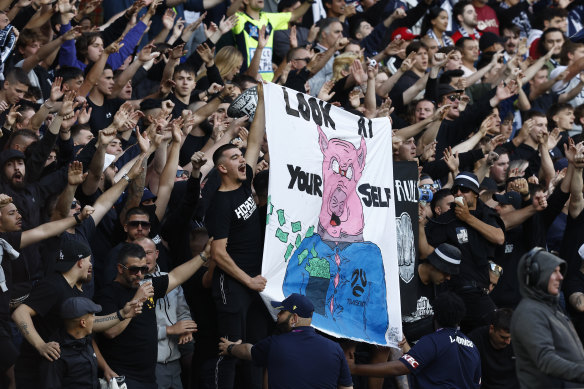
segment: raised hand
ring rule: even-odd
[[[79,38],[82,34],[82,27],[80,26],[76,26],[61,36],[64,41],[68,41],[73,40]]]
[[[10,109],[8,114],[7,114],[5,122],[5,127],[10,130],[15,123],[18,118],[23,116],[17,111],[20,107],[20,105],[12,105]]]
[[[89,107],[87,103],[84,103],[79,113],[78,118],[78,123],[81,124],[86,124],[89,122],[91,115],[92,111],[92,107]]]
[[[196,51],[199,55],[207,67],[211,67],[214,63],[214,56],[213,52],[206,43],[202,43],[197,47]]]
[[[335,82],[331,80],[327,80],[323,85],[317,97],[317,98],[325,101],[329,101],[335,94],[337,92],[331,92],[331,91],[334,86]]]
[[[196,21],[188,25],[184,28],[182,33],[181,35],[181,39],[185,42],[189,42],[191,37],[195,30],[199,27],[206,16],[207,12],[205,11]]]
[[[203,165],[207,162],[207,159],[204,152],[198,151],[191,156],[192,171],[199,171]]]
[[[160,52],[152,52],[152,49],[156,48],[155,47],[155,45],[151,42],[143,47],[141,51],[139,52],[138,56],[138,60],[143,63],[145,63],[156,58],[160,55]]]
[[[298,47],[297,32],[296,27],[294,24],[290,29],[290,33],[289,38],[290,48],[294,48]]]
[[[443,155],[444,155],[443,159],[444,161],[447,165],[450,171],[454,173],[457,173],[459,168],[460,163],[459,156],[458,152],[453,153],[451,147],[448,147],[448,148],[444,150]]]
[[[239,17],[235,14],[233,15],[226,19],[225,19],[224,15],[220,22],[219,27],[219,31],[223,34],[227,33],[229,31],[235,26],[238,21]]]
[[[396,39],[392,41],[388,44],[388,45],[384,50],[384,54],[388,56],[395,56],[401,53],[405,53],[405,49],[401,49],[402,44],[403,46],[404,40],[402,39]]]
[[[175,18],[176,18],[177,14],[170,8],[168,8],[162,17],[162,23],[164,27],[164,29],[169,30],[173,28]]]
[[[74,161],[69,164],[68,173],[68,184],[74,186],[78,186],[84,182],[87,175],[87,173],[83,174],[83,164],[79,161]]]
[[[56,102],[63,96],[64,92],[62,88],[62,84],[63,78],[61,77],[56,77],[54,81],[51,86],[51,88],[49,100],[52,102]]]
[[[105,147],[106,146],[116,138],[117,132],[116,127],[112,126],[99,131],[98,134],[98,138],[99,144]]]
[[[170,51],[170,55],[169,59],[172,60],[178,60],[184,55],[187,53],[185,49],[184,51],[185,44],[184,43],[175,47]]]
[[[119,52],[119,51],[124,45],[125,44],[120,42],[123,38],[124,37],[119,37],[119,38],[104,49],[104,54],[109,55]]]
[[[358,85],[364,84],[367,80],[367,75],[363,69],[361,62],[357,59],[355,59],[351,66],[350,70],[353,77]]]

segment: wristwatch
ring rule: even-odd
[[[205,255],[203,251],[199,253],[199,255],[203,261],[204,262],[206,262],[204,263],[208,262],[208,258]]]
[[[228,355],[232,355],[232,350],[235,345],[235,343],[233,343],[229,345],[226,350]]]
[[[125,174],[121,177],[124,179],[128,182],[128,184],[132,182],[132,179],[126,174]]]
[[[81,224],[82,222],[82,221],[79,216],[80,214],[80,212],[78,212],[73,215],[77,223],[77,224]]]

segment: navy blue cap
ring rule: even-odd
[[[301,294],[293,293],[284,300],[280,302],[276,301],[272,301],[271,304],[275,309],[284,310],[294,313],[303,318],[311,318],[314,310],[314,306],[312,302],[308,298]]]
[[[72,297],[65,300],[61,306],[61,318],[66,319],[72,319],[81,317],[89,313],[96,313],[102,311],[102,307],[91,300],[85,297]]]
[[[518,192],[514,191],[509,191],[503,194],[493,194],[492,197],[494,200],[503,205],[512,205],[516,209],[521,208],[521,203],[522,201],[521,196]]]
[[[152,193],[148,188],[144,187],[143,195],[141,201],[141,203],[147,201],[151,199],[156,202],[157,196]]]
[[[25,160],[25,156],[21,151],[12,149],[7,149],[9,150],[5,150],[0,153],[0,166],[2,166],[7,162],[14,159],[21,159]]]

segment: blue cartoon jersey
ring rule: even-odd
[[[404,354],[399,360],[412,372],[414,388],[438,388],[461,389],[479,388],[481,381],[481,369],[480,354],[474,343],[462,333],[454,328],[443,328],[421,338],[408,353]]]
[[[283,291],[285,296],[295,293],[303,294],[313,302],[315,309],[313,317],[313,325],[325,331],[348,334],[355,338],[359,338],[373,343],[386,344],[386,334],[388,327],[385,276],[382,257],[378,246],[370,242],[340,243],[322,241],[320,235],[315,234],[304,239],[289,260],[283,284]]]

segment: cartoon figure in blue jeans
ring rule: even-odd
[[[349,334],[353,337],[380,344],[386,344],[386,335],[389,325],[387,312],[385,274],[380,248],[373,243],[364,241],[363,236],[364,219],[362,205],[356,189],[365,165],[366,155],[366,144],[362,137],[358,150],[351,142],[334,138],[328,140],[322,129],[318,127],[320,148],[324,156],[323,163],[323,189],[322,202],[317,233],[304,239],[289,260],[283,284],[283,291],[285,296],[295,293],[303,294],[311,300],[315,308],[313,319],[314,325],[326,331]]]

